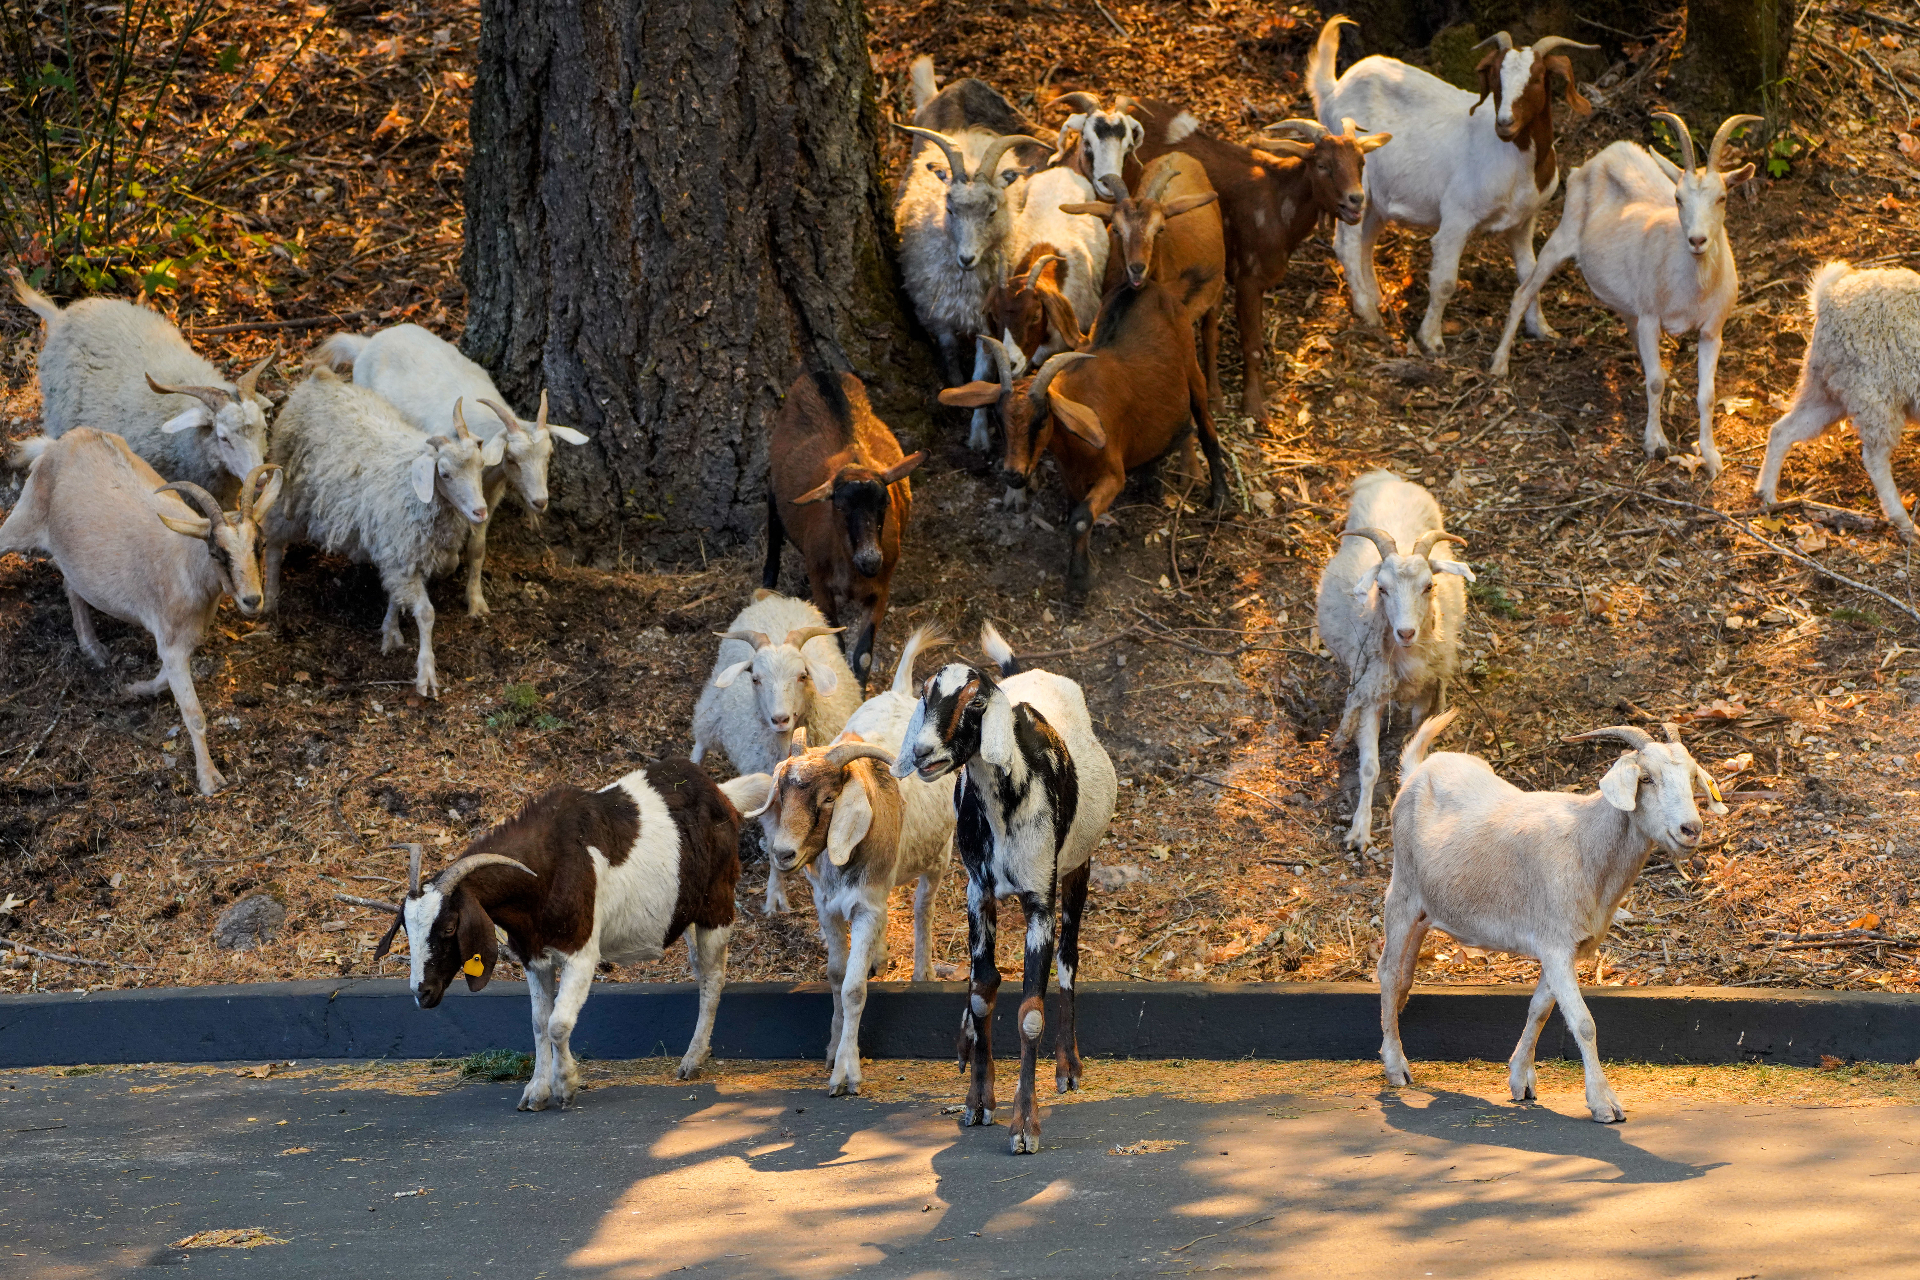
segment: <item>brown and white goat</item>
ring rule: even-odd
[[[1206,386],[1195,353],[1190,322],[1178,296],[1150,278],[1139,288],[1117,289],[1105,298],[1089,350],[1057,354],[1016,388],[1014,357],[993,339],[982,338],[994,355],[1000,382],[978,381],[940,392],[941,403],[970,407],[998,405],[1006,442],[1001,475],[1011,489],[1026,489],[1044,451],[1053,453],[1072,507],[1069,519],[1071,550],[1066,586],[1070,597],[1083,597],[1091,583],[1090,541],[1093,527],[1122,491],[1128,472],[1163,457],[1196,424],[1211,474],[1211,504],[1217,511],[1227,499],[1223,458],[1207,402]]]
[[[1022,351],[1030,364],[1042,363],[1051,355],[1080,346],[1087,337],[1064,290],[1067,263],[1052,244],[1033,244],[1009,274],[989,292],[985,306],[986,332],[999,338],[1003,345]],[[1084,207],[1076,204],[1062,207],[1069,209]]]
[[[1265,150],[1224,142],[1202,131],[1193,114],[1163,101],[1143,101],[1134,106],[1147,131],[1138,153],[1147,162],[1176,149],[1198,159],[1219,199],[1224,228],[1226,269],[1234,288],[1244,367],[1243,412],[1254,419],[1264,419],[1264,293],[1283,280],[1291,253],[1312,231],[1323,214],[1351,224],[1360,221],[1365,205],[1362,183],[1365,154],[1387,144],[1391,134],[1358,134],[1351,120],[1336,134],[1312,120],[1286,120],[1269,127],[1268,133],[1293,135],[1274,138]]]
[[[409,987],[421,1009],[436,1008],[454,977],[463,973],[472,992],[485,988],[500,954],[495,927],[505,932],[508,956],[525,967],[532,1006],[537,1062],[518,1109],[542,1111],[555,1099],[565,1108],[576,1094],[579,1074],[568,1043],[600,962],[635,963],[657,958],[684,933],[700,993],[696,1031],[676,1074],[689,1079],[707,1059],[735,911],[740,811],[763,803],[769,778],[757,773],[716,785],[699,766],[680,758],[647,765],[596,791],[559,786],[528,802],[518,815],[481,836],[433,880],[422,883],[420,845],[410,847],[409,891],[402,903],[386,907],[397,917],[375,951],[376,964],[404,928],[410,949]]]
[[[845,628],[850,668],[863,681],[870,665],[874,636],[887,611],[890,585],[911,513],[912,497],[908,476],[927,456],[924,450],[905,456],[892,432],[873,411],[861,379],[849,373],[815,372],[796,378],[772,430],[769,446],[768,531],[763,588],[777,588],[783,540],[791,538],[805,558],[813,602],[834,626]]]
[[[188,481],[166,482],[117,435],[77,426],[56,439],[42,436],[20,442],[9,461],[31,468],[21,497],[0,528],[0,551],[40,551],[49,555],[63,576],[79,645],[92,664],[107,669],[110,655],[94,633],[92,609],[143,627],[153,636],[162,666],[154,679],[121,686],[123,697],[149,697],[169,687],[193,747],[199,790],[210,795],[226,784],[207,748],[205,719],[192,678],[191,659],[224,595],[231,595],[243,616],[257,617],[264,603],[258,550],[261,523],[282,490],[282,474],[278,466],[255,466],[242,484],[239,510],[225,513],[209,492]]]
[[[1135,103],[1125,94],[1115,98],[1112,108],[1103,108],[1095,95],[1084,92],[1070,92],[1047,103],[1048,108],[1067,106],[1073,113],[1062,123],[1052,163],[1065,164],[1091,183],[1097,192],[1103,189],[1102,179],[1114,179],[1131,190],[1140,180],[1141,161],[1131,153],[1144,139],[1144,126],[1129,113]]]

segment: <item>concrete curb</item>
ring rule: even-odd
[[[328,981],[0,996],[0,1069],[90,1063],[455,1057],[493,1048],[531,1049],[529,1003],[522,983],[496,981],[476,996],[457,985],[437,1010],[418,1011],[400,980]],[[1911,1062],[1920,1057],[1920,995],[1710,988],[1596,989],[1584,992],[1608,1059],[1670,1063],[1759,1061],[1816,1066],[1824,1054],[1847,1060]],[[1078,989],[1079,1045],[1088,1056],[1217,1059],[1365,1059],[1379,1051],[1378,994],[1370,984],[1086,983]],[[1510,1053],[1526,1016],[1527,988],[1417,987],[1402,1020],[1406,1048],[1413,1060],[1501,1060]],[[718,1058],[823,1058],[832,1002],[826,984],[737,983],[726,988],[712,1044]],[[591,1057],[621,1059],[683,1053],[695,1019],[696,991],[691,984],[599,984],[586,1005],[572,1045]],[[873,983],[862,1025],[863,1050],[876,1057],[939,1058],[952,1054],[966,987],[957,983]],[[996,1050],[1017,1053],[1013,1021],[1019,990],[1011,986],[997,1004]],[[1557,1014],[1540,1040],[1541,1057],[1578,1057]]]

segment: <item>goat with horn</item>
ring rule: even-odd
[[[422,1010],[436,1007],[456,975],[464,975],[470,991],[485,988],[501,953],[495,929],[505,933],[507,956],[525,967],[532,1007],[536,1065],[518,1105],[523,1111],[570,1105],[578,1089],[578,1071],[569,1043],[599,962],[635,963],[656,959],[684,933],[699,995],[698,1022],[677,1074],[690,1079],[707,1058],[725,973],[739,867],[740,810],[763,805],[769,780],[761,773],[717,785],[690,760],[668,759],[643,767],[596,791],[560,786],[528,802],[519,814],[487,832],[430,881],[421,879],[422,846],[400,845],[410,850],[408,891],[375,954],[376,965],[404,929],[409,947],[409,987]]]

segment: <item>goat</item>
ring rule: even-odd
[[[1391,134],[1360,135],[1350,121],[1338,132],[1330,132],[1312,120],[1286,120],[1269,127],[1270,131],[1294,135],[1269,141],[1269,149],[1254,149],[1222,141],[1202,131],[1193,114],[1166,102],[1148,101],[1135,104],[1145,123],[1145,140],[1137,152],[1144,162],[1177,150],[1198,159],[1220,200],[1226,270],[1234,288],[1244,367],[1243,411],[1257,421],[1265,418],[1264,356],[1265,352],[1264,295],[1284,278],[1291,253],[1304,241],[1324,214],[1348,223],[1359,219],[1364,203],[1361,187],[1366,155],[1389,142]],[[1217,371],[1209,378],[1217,396]]]
[[[1617,738],[1629,747],[1602,777],[1597,793],[1523,792],[1495,774],[1486,761],[1466,753],[1426,753],[1457,712],[1447,712],[1424,723],[1403,749],[1400,788],[1393,807],[1393,869],[1382,912],[1383,948],[1378,971],[1383,1037],[1381,1054],[1389,1085],[1412,1083],[1398,1028],[1426,932],[1436,927],[1465,945],[1535,957],[1542,965],[1525,1028],[1508,1066],[1513,1100],[1533,1099],[1537,1090],[1533,1058],[1538,1036],[1557,1000],[1583,1055],[1586,1103],[1594,1121],[1610,1124],[1625,1117],[1598,1060],[1594,1022],[1580,994],[1574,962],[1594,954],[1655,844],[1677,857],[1698,847],[1703,824],[1694,800],[1695,780],[1703,784],[1715,814],[1727,813],[1714,782],[1681,744],[1674,726],[1667,724],[1665,744],[1630,726],[1605,727],[1564,738],[1567,743]]]
[[[990,623],[982,627],[981,645],[993,669],[955,662],[928,677],[904,734],[892,775],[933,782],[958,771],[956,843],[967,874],[971,984],[959,1042],[959,1065],[972,1071],[963,1124],[991,1125],[996,1107],[991,1028],[1000,975],[995,959],[998,898],[1017,896],[1026,922],[1024,978],[1019,1017],[1021,1064],[1009,1129],[1012,1154],[1038,1152],[1040,1129],[1034,1082],[1049,970],[1054,967],[1057,918],[1061,1025],[1055,1034],[1056,1092],[1077,1089],[1082,1075],[1075,1028],[1075,972],[1091,855],[1111,819],[1118,786],[1113,765],[1095,735],[1080,685],[1043,670],[1023,670],[1012,651]]]
[[[451,407],[455,434],[423,437],[376,391],[342,381],[323,365],[295,388],[279,415],[269,457],[287,472],[287,498],[266,523],[265,594],[269,611],[277,605],[285,546],[300,539],[376,567],[389,600],[382,626],[382,653],[401,647],[400,610],[410,609],[419,633],[414,689],[420,697],[438,697],[440,688],[431,640],[435,617],[426,582],[453,569],[468,531],[488,519],[482,473],[504,456],[504,437],[483,443],[469,431],[459,401]]]
[[[639,769],[596,791],[559,786],[529,801],[517,816],[485,833],[429,882],[421,879],[422,847],[409,845],[409,889],[402,903],[386,907],[396,918],[374,951],[376,965],[403,928],[409,945],[409,987],[420,1009],[436,1008],[456,974],[464,974],[471,992],[485,988],[501,953],[495,929],[504,932],[508,957],[525,967],[535,1035],[535,1066],[517,1107],[525,1112],[572,1104],[578,1089],[578,1069],[568,1044],[600,962],[637,963],[658,959],[684,932],[699,994],[697,1024],[676,1076],[691,1079],[709,1056],[711,1034],[725,978],[739,864],[740,809],[762,803],[769,779],[759,774],[716,785],[696,764],[668,758]]]
[[[543,389],[535,421],[529,423],[509,408],[487,372],[452,345],[419,325],[403,324],[366,336],[337,333],[315,350],[313,359],[341,371],[351,367],[354,382],[384,396],[414,428],[432,436],[444,427],[456,402],[484,404],[499,421],[499,431],[483,417],[474,432],[482,441],[504,438],[505,452],[499,461],[488,466],[483,482],[489,516],[469,531],[466,550],[468,569],[466,589],[469,617],[490,615],[482,584],[489,524],[510,484],[531,511],[544,514],[549,504],[548,473],[556,439],[574,446],[587,444],[589,437],[573,428],[548,422],[547,394]]]
[[[1693,143],[1684,121],[1671,113],[1654,113],[1675,129],[1685,169],[1632,143],[1618,140],[1568,176],[1564,214],[1534,267],[1515,293],[1506,327],[1489,367],[1494,376],[1505,376],[1522,311],[1536,305],[1545,282],[1564,261],[1575,260],[1595,297],[1626,320],[1644,372],[1648,411],[1642,446],[1649,458],[1666,458],[1670,448],[1662,423],[1667,377],[1660,349],[1660,334],[1699,331],[1697,403],[1701,460],[1710,479],[1719,473],[1722,461],[1713,439],[1714,385],[1723,327],[1738,296],[1737,271],[1723,221],[1728,188],[1752,177],[1754,165],[1723,174],[1717,164],[1728,139],[1744,124],[1761,122],[1761,116],[1736,115],[1723,122],[1710,145],[1705,165],[1696,169]]]
[[[226,381],[212,364],[195,353],[175,326],[150,308],[117,299],[86,298],[63,309],[27,284],[16,268],[7,269],[17,299],[45,321],[46,335],[38,363],[44,433],[53,439],[80,425],[114,432],[126,440],[130,448],[166,479],[188,482],[226,499],[263,463],[267,429],[264,412],[272,403],[256,390],[258,379],[280,353],[276,350],[232,382]]]
[[[1345,844],[1361,850],[1370,845],[1374,788],[1379,774],[1379,736],[1383,714],[1394,703],[1410,707],[1415,725],[1446,705],[1446,685],[1457,673],[1459,644],[1465,617],[1464,580],[1475,580],[1466,563],[1434,557],[1435,548],[1444,541],[1466,546],[1460,536],[1446,532],[1439,506],[1425,488],[1384,471],[1373,471],[1355,481],[1341,545],[1320,576],[1315,614],[1320,638],[1350,674],[1343,717],[1332,741],[1336,750],[1357,739],[1360,789]]]
[[[1057,147],[1049,162],[1068,166],[1090,183],[1095,191],[1105,191],[1107,182],[1116,182],[1130,190],[1140,179],[1141,162],[1130,153],[1144,142],[1144,126],[1130,114],[1134,101],[1126,95],[1117,96],[1111,109],[1102,107],[1097,96],[1083,92],[1071,92],[1048,102],[1047,107],[1068,106],[1072,112],[1060,127]]]
[[[694,742],[690,758],[698,764],[713,745],[723,748],[736,771],[767,774],[788,754],[793,733],[802,726],[811,730],[815,741],[826,741],[838,734],[862,701],[863,691],[832,638],[844,629],[827,625],[821,611],[809,603],[762,588],[734,619],[722,638],[710,678],[695,704],[692,722]],[[764,911],[770,916],[790,909],[779,869],[770,863]]]
[[[96,667],[109,668],[109,654],[94,632],[91,609],[139,625],[152,635],[162,665],[156,678],[120,687],[123,697],[148,697],[170,688],[193,747],[199,790],[210,796],[226,784],[207,747],[205,719],[192,677],[191,657],[226,594],[245,617],[256,617],[263,606],[257,548],[261,523],[282,491],[280,470],[259,466],[243,480],[239,510],[226,513],[206,490],[190,481],[167,482],[119,436],[78,426],[57,438],[39,436],[17,445],[9,461],[30,471],[19,500],[0,528],[0,552],[37,550],[48,554],[64,578],[76,636],[84,654]]]
[[[992,338],[982,338],[998,364],[999,382],[980,381],[940,392],[941,403],[966,407],[997,406],[1006,435],[1001,477],[1013,492],[1028,489],[1043,452],[1053,453],[1072,508],[1069,518],[1070,555],[1066,583],[1069,596],[1083,598],[1093,582],[1090,548],[1093,527],[1123,489],[1128,472],[1163,457],[1197,423],[1211,478],[1211,507],[1223,508],[1227,495],[1223,457],[1207,402],[1206,385],[1195,355],[1191,324],[1178,296],[1151,278],[1140,288],[1116,289],[1105,298],[1089,350],[1057,353],[1016,390],[1016,358]]]
[[[1380,327],[1381,291],[1374,264],[1375,244],[1387,223],[1433,229],[1428,308],[1415,336],[1418,347],[1432,354],[1444,352],[1443,312],[1457,288],[1459,259],[1469,237],[1486,231],[1502,235],[1522,282],[1534,271],[1533,231],[1539,212],[1553,196],[1559,182],[1548,75],[1560,75],[1567,104],[1579,115],[1591,114],[1591,105],[1578,91],[1566,50],[1594,50],[1600,47],[1550,35],[1520,49],[1503,30],[1474,47],[1490,49],[1477,67],[1479,97],[1398,60],[1375,55],[1362,59],[1336,80],[1334,73],[1341,25],[1358,25],[1345,16],[1334,16],[1324,25],[1309,63],[1310,86],[1319,119],[1329,130],[1350,116],[1399,140],[1372,157],[1365,170],[1365,217],[1336,228],[1334,250],[1346,276],[1355,313],[1367,327]],[[1528,333],[1541,338],[1557,337],[1534,304],[1527,314]],[[1494,109],[1481,116],[1477,109],[1491,95]]]
[[[863,680],[870,667],[873,639],[886,614],[891,584],[913,505],[909,474],[927,458],[924,450],[905,456],[889,427],[874,414],[862,381],[850,373],[813,372],[795,380],[770,435],[767,546],[762,587],[777,588],[783,540],[790,538],[804,555],[814,604],[831,624],[845,629],[849,667]]]
[[[742,816],[761,822],[770,861],[784,874],[805,868],[826,946],[834,1010],[827,1051],[831,1096],[861,1092],[859,1032],[869,978],[885,972],[888,901],[893,888],[915,879],[913,981],[930,977],[930,908],[938,883],[950,860],[955,825],[954,782],[951,776],[930,783],[913,776],[897,781],[890,773],[917,701],[912,667],[919,651],[937,633],[924,626],[911,634],[901,655],[891,689],[861,704],[838,739],[823,748],[806,749],[804,729],[795,732],[791,757],[775,766],[765,806]]]
[[[1830,262],[1814,273],[1807,295],[1813,326],[1793,402],[1771,429],[1756,494],[1770,506],[1776,499],[1779,477],[1787,452],[1795,443],[1816,438],[1843,418],[1850,418],[1860,438],[1862,460],[1887,518],[1907,541],[1916,541],[1915,523],[1905,510],[1891,470],[1891,453],[1901,440],[1907,421],[1920,413],[1920,275],[1901,268],[1859,270],[1843,262]]]
[[[1002,172],[1002,159],[1011,148],[1022,147],[1021,164],[1037,164],[1052,146],[1028,135],[1032,127],[989,85],[967,78],[934,93],[931,59],[923,57],[915,61],[912,74],[917,108],[912,126],[896,126],[916,137],[896,190],[895,225],[899,236],[902,282],[920,320],[939,346],[946,383],[957,384],[964,376],[960,343],[978,332],[986,294],[999,277],[1010,223],[1004,189],[1021,171]]]

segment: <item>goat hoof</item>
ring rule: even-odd
[[[994,1108],[988,1107],[968,1107],[963,1114],[963,1126],[990,1126],[994,1124]]]
[[[548,1096],[543,1095],[533,1097],[523,1096],[518,1105],[518,1109],[524,1111],[543,1111],[548,1108],[550,1100]]]
[[[478,618],[490,616],[491,610],[484,600],[469,602],[468,616]]]
[[[675,1074],[677,1079],[686,1080],[694,1079],[699,1075],[704,1060],[696,1060],[689,1058],[682,1061]]]
[[[1009,1148],[1010,1154],[1016,1155],[1037,1153],[1041,1147],[1038,1127],[1029,1128],[1023,1127],[1014,1129],[1010,1137]]]

